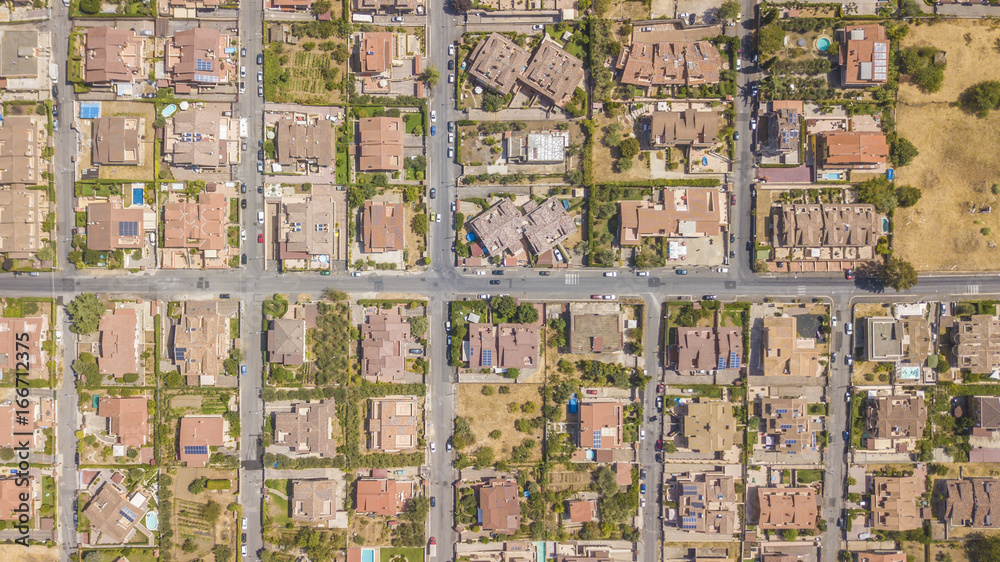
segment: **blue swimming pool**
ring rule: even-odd
[[[374,549],[363,549],[361,553],[361,558],[362,562],[374,562],[375,553]]]
[[[829,46],[830,46],[831,42],[830,38],[824,37],[820,37],[816,42],[816,46],[818,50],[822,51],[826,51]]]
[[[843,172],[827,172],[822,174],[822,178],[829,181],[839,181],[843,179]]]
[[[132,191],[132,201],[133,205],[144,205],[144,189],[141,187],[135,187]]]
[[[158,526],[158,517],[156,512],[148,512],[146,515],[146,527],[150,530],[156,530]]]

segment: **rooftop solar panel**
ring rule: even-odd
[[[204,445],[200,445],[194,446],[189,445],[184,447],[185,454],[194,455],[203,455],[208,454],[208,447]]]
[[[482,366],[493,366],[492,355],[492,350],[482,350]]]
[[[123,506],[120,510],[120,514],[130,521],[128,522],[134,522],[138,515],[127,506]]]
[[[124,221],[119,223],[119,236],[129,236],[133,237],[138,235],[138,221]]]
[[[196,71],[203,71],[212,72],[212,61],[208,60],[199,59],[196,60]]]

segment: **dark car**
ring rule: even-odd
[[[256,60],[256,61],[258,65],[262,65],[263,63],[263,55],[262,53],[258,53]]]
[[[52,88],[52,97],[54,98],[58,98],[58,87],[57,85],[53,85]]]
[[[241,263],[244,265],[246,265],[247,261],[247,256],[245,253],[241,255]]]
[[[52,113],[53,117],[57,117],[59,113],[59,110],[58,105],[54,104],[52,106]]]
[[[246,192],[246,185],[245,183],[241,183],[241,187],[240,190],[241,194],[245,194]]]
[[[541,276],[550,276],[551,272],[547,271],[548,270],[542,270],[544,271],[540,271],[539,274]]]
[[[854,278],[853,269],[849,268],[845,270],[845,277],[847,280],[851,280]]]
[[[247,541],[247,535],[246,533],[242,533],[241,538],[241,542],[245,544]]]
[[[663,462],[663,457],[661,453],[656,453],[655,458],[656,462]]]
[[[715,300],[717,300],[717,295],[703,295],[702,300],[710,301]]]
[[[242,47],[241,50],[241,57],[246,57],[247,55],[246,47]]]
[[[679,269],[681,270],[676,270],[676,274],[679,275],[687,275],[688,273],[689,272],[685,269]]]
[[[247,205],[247,202],[245,198],[244,198],[242,199],[241,200],[241,209],[246,209]]]
[[[258,160],[264,160],[264,152],[263,148],[260,148],[258,151]]]
[[[436,133],[436,126],[432,126],[430,132],[431,132],[431,136],[434,136]]]
[[[430,507],[435,507],[436,505],[436,498],[432,496],[430,499]]]
[[[431,199],[437,198],[436,197],[436,188],[431,188],[429,192],[429,195]]]
[[[730,236],[730,243],[735,243],[736,239],[736,237],[734,233],[731,233]]]
[[[501,282],[498,280],[490,280],[490,285],[500,285]]]
[[[736,257],[736,253],[735,251],[731,251],[730,254],[730,258],[734,258]]]
[[[72,234],[75,235],[77,235],[78,231],[77,227],[72,229]]]
[[[649,419],[650,422],[654,422],[657,421],[658,417],[659,416],[653,415],[655,416],[651,416]]]
[[[454,70],[455,64],[454,60],[452,59],[451,58],[448,62],[448,70]]]
[[[263,186],[258,186],[257,190],[258,194],[262,194],[263,192]]]
[[[737,198],[735,194],[732,194],[731,197],[731,204],[734,205],[737,203]]]
[[[500,276],[504,275],[504,271],[502,270],[493,270],[491,275],[495,275]]]

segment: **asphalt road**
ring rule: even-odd
[[[891,298],[870,292],[839,276],[756,275],[751,271],[749,253],[743,249],[751,237],[752,202],[749,188],[753,175],[752,133],[749,126],[753,104],[745,94],[748,84],[760,75],[746,59],[738,78],[739,93],[736,99],[737,161],[731,174],[737,200],[730,219],[737,239],[727,275],[692,266],[684,277],[671,268],[655,269],[650,277],[638,277],[624,268],[613,280],[602,276],[603,271],[574,270],[575,282],[567,285],[566,271],[555,271],[545,278],[530,270],[507,271],[499,287],[488,285],[489,278],[456,268],[451,250],[454,234],[450,204],[459,196],[454,182],[460,170],[447,156],[447,123],[461,118],[454,108],[453,85],[448,83],[447,46],[461,36],[464,21],[435,7],[427,14],[427,62],[441,71],[441,84],[430,89],[430,109],[436,112],[437,135],[426,137],[429,185],[436,189],[436,198],[429,201],[430,212],[442,214],[442,221],[431,224],[429,248],[431,267],[420,275],[382,272],[353,277],[340,274],[329,277],[307,274],[283,275],[265,264],[256,216],[265,203],[255,189],[264,182],[256,167],[257,141],[263,135],[263,99],[256,95],[256,54],[262,51],[262,0],[247,0],[239,10],[241,35],[247,53],[246,93],[238,98],[238,114],[249,118],[248,149],[234,171],[235,180],[247,182],[245,221],[247,265],[234,271],[149,271],[127,276],[95,276],[67,266],[62,272],[3,279],[5,296],[48,294],[67,300],[82,292],[129,294],[152,298],[202,298],[226,293],[242,301],[241,338],[248,374],[241,381],[240,503],[247,518],[248,552],[254,560],[262,547],[261,520],[263,473],[258,442],[263,427],[261,301],[275,292],[319,295],[330,286],[352,293],[401,292],[425,295],[429,299],[431,372],[428,380],[427,441],[436,445],[433,454],[428,447],[428,493],[437,499],[428,521],[428,535],[438,539],[438,559],[449,559],[456,539],[453,527],[453,484],[457,477],[447,445],[451,435],[455,406],[454,369],[448,368],[445,323],[449,301],[500,292],[526,299],[586,299],[593,294],[614,294],[645,302],[645,367],[652,380],[646,388],[635,390],[645,407],[645,437],[640,446],[640,464],[647,469],[646,507],[640,514],[642,525],[638,559],[655,562],[661,533],[658,498],[662,466],[654,462],[654,446],[661,424],[647,421],[655,413],[655,386],[662,372],[658,340],[661,304],[666,300],[695,299],[711,293],[723,300],[818,297],[831,299],[841,326],[855,297]],[[831,443],[825,461],[828,473],[822,512],[830,525],[823,542],[823,560],[835,560],[841,534],[834,524],[843,504],[845,457],[841,433],[846,427],[846,406],[842,398],[850,379],[843,357],[849,352],[849,337],[834,338],[838,356],[831,375],[829,391]],[[74,430],[78,423],[77,396],[70,380],[57,393],[59,485],[58,520],[63,559],[76,549],[71,499],[77,497]],[[62,82],[60,116],[64,124],[56,135],[55,165],[57,190],[59,255],[66,256],[75,219],[72,209],[73,162],[78,137],[70,128],[70,86]],[[957,294],[1000,294],[1000,278],[996,275],[943,275],[922,277],[916,290],[892,299],[947,298]],[[52,19],[45,23],[55,38],[69,36],[66,8],[54,2]],[[741,0],[744,22],[734,30],[743,39],[753,31],[754,0]],[[53,49],[61,69],[66,69],[66,49]],[[65,331],[64,358],[68,366],[72,341]]]

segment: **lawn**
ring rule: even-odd
[[[423,129],[423,117],[422,113],[409,113],[404,116],[405,128],[405,134],[413,134],[420,135],[424,134]]]
[[[417,547],[382,547],[380,550],[380,562],[390,562],[396,556],[404,556],[406,562],[423,562],[424,556],[424,552],[423,548]]]
[[[980,148],[1000,143],[1000,113],[994,111],[985,120],[970,116],[951,105],[965,88],[985,78],[979,70],[990,66],[996,55],[993,47],[1000,36],[1000,31],[980,21],[964,20],[911,28],[902,46],[933,46],[948,53],[943,86],[938,93],[926,94],[901,79],[896,117],[898,133],[916,146],[920,153],[911,164],[896,171],[897,184],[913,186],[922,189],[922,198],[914,207],[896,210],[893,245],[897,255],[911,262],[919,271],[965,271],[993,269],[997,260],[996,249],[990,246],[1000,242],[1000,214],[969,213],[971,205],[996,206],[1000,201],[1000,188],[991,188],[998,183],[994,152]]]
[[[271,513],[274,523],[281,527],[284,527],[292,522],[290,515],[288,499],[279,496],[273,493],[269,493],[268,497],[272,504]]]
[[[346,64],[337,62],[326,52],[319,48],[308,51],[303,50],[302,46],[307,43],[344,43],[342,39],[333,38],[319,41],[303,38],[298,45],[289,45],[273,42],[265,50],[264,78],[265,98],[268,102],[279,102],[323,105],[343,102],[342,93],[339,89],[341,81],[347,72]]]
[[[531,438],[537,442],[528,461],[536,461],[540,459],[542,434],[541,430],[533,429],[528,433],[519,431],[515,428],[516,421],[522,419],[526,420],[538,417],[542,406],[540,393],[542,385],[523,384],[497,385],[463,384],[458,385],[458,416],[468,419],[475,438],[474,442],[462,452],[473,454],[479,447],[488,446],[494,450],[497,460],[509,459],[512,448],[521,444],[525,438]],[[529,401],[535,405],[535,409],[525,412],[522,406]],[[490,395],[482,394],[483,387],[493,388],[494,393]],[[506,386],[509,390],[509,394],[499,394],[499,386]],[[509,404],[518,405],[516,410],[513,414],[508,410]],[[489,437],[494,430],[501,432],[498,437]],[[493,412],[495,415],[483,416],[482,412]]]

